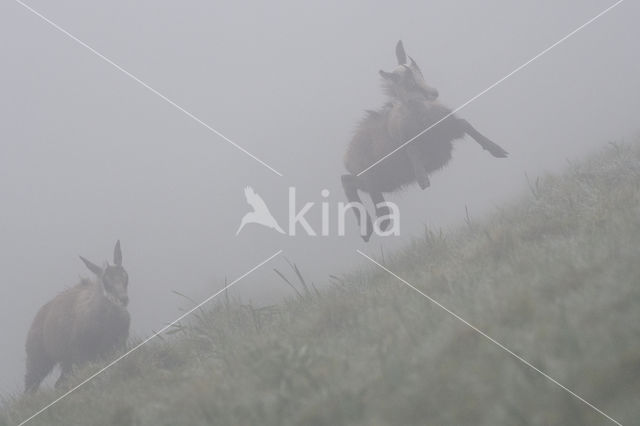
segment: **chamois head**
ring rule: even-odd
[[[404,49],[401,39],[396,46],[396,54],[398,66],[390,72],[380,70],[379,73],[383,77],[386,90],[391,97],[397,98],[403,101],[420,100],[432,101],[438,98],[438,91],[434,88],[427,85],[419,67],[413,58],[407,56]],[[410,62],[406,62],[408,57]]]
[[[110,300],[115,303],[123,306],[127,306],[129,300],[127,292],[128,282],[128,274],[122,266],[122,254],[119,241],[115,244],[113,260],[114,265],[111,265],[107,262],[105,267],[101,267],[95,264],[81,256],[80,258],[88,268],[96,275],[98,282],[102,287],[105,296]]]

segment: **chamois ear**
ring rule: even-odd
[[[399,76],[396,74],[391,72],[387,72],[383,70],[379,70],[379,73],[384,79],[396,82],[399,80]]]
[[[410,66],[412,70],[417,71],[422,77],[422,73],[420,68],[412,57],[409,56],[410,62],[411,60]]]
[[[399,66],[407,63],[407,56],[404,49],[403,45],[402,40],[399,40],[396,45],[396,55]]]
[[[119,239],[116,243],[114,250],[114,264],[118,266],[122,266],[122,254]]]
[[[100,276],[101,276],[103,272],[102,268],[81,256],[79,256],[80,258],[90,271],[92,271],[95,275]]]

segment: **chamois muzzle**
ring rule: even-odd
[[[436,100],[439,96],[439,93],[437,89],[433,88],[425,88],[423,91],[428,101],[432,101]]]

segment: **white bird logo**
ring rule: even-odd
[[[282,234],[285,233],[276,221],[262,198],[254,191],[252,187],[246,186],[244,190],[246,201],[254,210],[244,215],[241,221],[241,223],[236,233],[237,236],[245,225],[251,223],[259,224],[275,230]]]

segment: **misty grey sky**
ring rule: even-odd
[[[3,59],[0,105],[0,263],[3,273],[0,320],[7,325],[0,366],[0,392],[21,390],[25,334],[38,308],[65,287],[73,285],[85,272],[77,254],[99,263],[110,257],[115,240],[121,238],[125,265],[130,274],[132,334],[145,335],[176,317],[184,303],[171,289],[200,300],[221,287],[225,276],[232,280],[280,249],[320,286],[327,276],[362,265],[356,247],[371,253],[401,247],[428,227],[450,227],[462,222],[466,204],[476,219],[523,191],[525,171],[532,177],[563,169],[567,159],[578,159],[610,141],[628,139],[638,131],[637,118],[640,112],[640,60],[637,52],[639,4],[629,0],[458,113],[511,154],[510,159],[494,159],[468,138],[457,143],[452,164],[431,178],[432,186],[424,192],[415,187],[391,197],[401,208],[401,237],[373,240],[366,246],[356,234],[355,222],[348,216],[349,236],[342,238],[288,237],[251,225],[235,237],[241,216],[248,211],[242,188],[251,184],[282,223],[286,223],[288,186],[297,186],[299,202],[321,201],[320,190],[330,189],[330,202],[342,201],[342,154],[364,109],[375,108],[384,102],[377,71],[395,67],[394,45],[399,38],[421,67],[427,82],[439,90],[441,102],[455,108],[613,3],[609,1],[512,1],[348,2],[331,1],[308,4],[296,1],[235,3],[152,1],[131,2],[29,1],[29,5],[282,172],[284,177],[275,175],[13,1],[0,2],[0,54]],[[271,303],[290,292],[272,271],[273,266],[289,273],[281,257],[236,285],[232,292],[256,303]],[[319,228],[318,205],[308,219]]]

